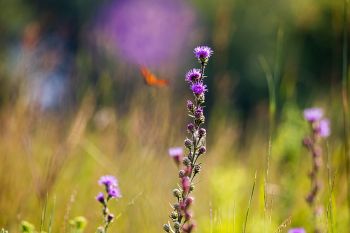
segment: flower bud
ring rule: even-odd
[[[197,163],[194,167],[194,171],[196,174],[200,172],[201,170],[201,166],[198,164]]]
[[[191,102],[193,101],[187,100],[187,108],[189,112],[193,113],[194,109],[194,104]]]
[[[175,210],[180,210],[180,207],[178,203],[177,203],[173,204],[174,211]]]
[[[191,149],[192,145],[192,141],[190,139],[186,138],[184,142],[185,147],[189,149]]]
[[[175,230],[179,230],[181,225],[180,224],[179,222],[175,222],[174,224],[174,228]]]
[[[196,99],[199,104],[203,104],[205,101],[205,97],[204,93],[198,96],[196,96]]]
[[[186,166],[190,166],[191,164],[191,162],[189,158],[185,157],[183,160],[183,164]]]
[[[206,137],[206,130],[204,128],[200,128],[198,132],[200,138],[204,137],[205,135]]]
[[[198,151],[199,156],[200,155],[205,153],[206,152],[206,148],[203,146],[201,146]]]
[[[195,123],[198,127],[201,123],[202,125],[205,121],[205,118],[203,114],[201,117],[195,119]]]
[[[191,193],[194,189],[195,187],[192,183],[190,187],[190,191]]]
[[[187,129],[189,133],[194,133],[195,127],[192,123],[190,123],[187,125]]]
[[[175,189],[173,190],[173,194],[176,198],[180,198],[181,196],[181,191],[179,189]]]
[[[176,220],[178,217],[178,213],[175,211],[173,211],[170,216],[171,219]]]
[[[105,202],[104,194],[101,192],[96,196],[96,200],[102,204],[106,203]]]
[[[166,232],[170,232],[170,226],[168,224],[164,224],[163,227],[164,231]]]
[[[108,222],[112,222],[114,218],[114,215],[112,214],[108,214],[107,219]]]
[[[184,170],[180,170],[179,173],[179,178],[181,178],[185,176],[185,171]]]
[[[201,118],[203,115],[203,109],[200,107],[198,107],[194,113],[195,118]]]

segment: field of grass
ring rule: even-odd
[[[20,104],[6,107],[1,113],[1,190],[0,201],[1,211],[0,225],[12,232],[17,232],[21,221],[26,220],[40,227],[43,209],[47,209],[44,224],[46,230],[51,220],[53,232],[63,232],[69,228],[68,220],[76,216],[85,216],[88,221],[86,232],[93,232],[101,220],[99,204],[94,199],[100,188],[97,183],[98,178],[105,174],[115,175],[119,180],[123,197],[111,205],[112,209],[119,217],[111,227],[111,232],[160,232],[162,224],[166,221],[172,199],[171,190],[178,181],[176,177],[177,169],[173,162],[167,155],[167,148],[182,144],[186,122],[183,104],[184,100],[174,100],[166,91],[150,89],[146,87],[130,101],[131,108],[126,112],[121,113],[112,108],[95,109],[93,95],[86,96],[75,113],[68,119],[59,119],[54,116],[43,116],[34,111],[30,111]],[[203,172],[196,182],[194,213],[198,226],[198,232],[242,232],[246,221],[246,232],[286,232],[289,227],[302,226],[312,231],[312,214],[304,199],[308,192],[310,184],[307,175],[310,169],[310,157],[301,144],[303,136],[307,131],[307,126],[302,117],[302,110],[292,103],[288,103],[283,109],[282,116],[270,145],[267,118],[265,113],[257,113],[258,117],[247,120],[247,125],[244,129],[231,115],[227,115],[219,106],[213,108],[209,116],[207,145],[208,153],[202,158]],[[334,120],[332,124],[333,134],[323,145],[325,152],[322,173],[324,184],[322,191],[321,201],[325,208],[323,216],[324,229],[330,232],[347,232],[348,215],[346,201],[346,179],[341,134],[342,122]],[[331,119],[336,119],[338,113],[334,112]],[[252,195],[253,183],[255,187]],[[246,220],[248,206],[249,212]]]

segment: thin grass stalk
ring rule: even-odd
[[[250,210],[253,197],[253,196],[255,189],[256,182],[257,176],[257,172],[256,170],[254,178],[254,182],[252,188],[251,194],[249,200],[247,211],[245,216],[245,220],[243,229],[243,233],[246,233],[246,225],[247,227],[248,218]]]

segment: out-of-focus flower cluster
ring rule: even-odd
[[[120,58],[135,64],[156,67],[160,67],[180,59],[179,51],[182,51],[190,39],[191,34],[194,30],[195,14],[187,2],[182,0],[175,1],[171,0],[111,0],[101,9],[97,20],[98,22],[96,27],[98,32],[96,34],[98,41],[102,40],[102,44],[106,44],[107,40],[111,46],[109,48],[114,48]]]
[[[110,175],[106,175],[101,177],[98,182],[102,187],[103,185],[106,193],[105,195],[102,191],[96,196],[96,200],[101,203],[103,207],[102,212],[104,221],[103,226],[98,227],[97,232],[100,233],[106,233],[108,228],[110,224],[115,219],[114,214],[110,213],[109,209],[108,208],[108,203],[110,199],[117,198],[121,198],[122,196],[118,185],[118,181],[115,177]]]
[[[308,121],[311,127],[311,135],[306,136],[303,141],[304,146],[307,148],[311,156],[312,166],[309,176],[311,187],[306,199],[313,213],[314,225],[314,233],[321,233],[323,227],[320,226],[319,221],[323,211],[323,207],[321,203],[319,203],[318,199],[322,186],[322,180],[319,176],[319,171],[321,167],[323,159],[322,158],[322,154],[321,139],[327,138],[330,134],[330,123],[328,119],[324,117],[324,113],[323,109],[319,108],[309,108],[304,110],[304,117],[306,121]],[[304,231],[296,229],[294,232],[298,233]]]

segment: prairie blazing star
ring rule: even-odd
[[[206,131],[202,126],[205,121],[203,104],[205,103],[205,92],[207,92],[207,87],[203,82],[205,67],[209,58],[213,52],[208,46],[200,46],[194,49],[195,56],[199,61],[202,69],[191,69],[186,75],[185,79],[188,83],[194,95],[194,101],[187,100],[187,109],[192,120],[192,122],[187,124],[187,132],[189,133],[189,137],[184,140],[184,145],[188,152],[182,160],[183,167],[178,171],[179,183],[179,187],[173,190],[173,194],[176,198],[176,203],[172,204],[173,209],[170,215],[169,214],[172,224],[168,223],[163,225],[164,231],[174,233],[189,233],[193,232],[195,225],[192,219],[193,216],[190,210],[194,199],[190,196],[194,189],[193,180],[201,171],[201,164],[197,162],[199,158],[206,153],[205,141],[206,135]],[[182,156],[182,148],[171,148],[169,151],[170,156],[177,158],[181,151]]]
[[[199,81],[201,77],[201,73],[200,69],[191,69],[191,70],[187,72],[185,79],[186,81],[191,83]]]
[[[304,117],[307,121],[312,122],[318,121],[319,120],[323,117],[324,111],[320,108],[309,108],[304,110]]]
[[[194,51],[195,57],[201,61],[201,63],[206,63],[210,57],[213,53],[213,50],[207,46],[199,46],[194,49]]]
[[[194,94],[198,96],[206,92],[207,90],[207,86],[202,83],[195,83],[191,85],[191,89]]]

